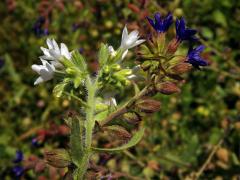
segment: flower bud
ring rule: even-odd
[[[111,125],[113,126],[108,126],[103,128],[104,131],[106,131],[112,135],[112,137],[117,137],[121,139],[130,139],[131,137],[131,135],[127,130],[120,126],[116,125]]]
[[[167,53],[170,54],[174,54],[177,50],[180,43],[179,42],[176,38],[174,39],[173,40],[169,42],[167,49]]]
[[[40,172],[44,171],[45,167],[46,167],[46,163],[42,160],[41,160],[37,162],[35,166],[34,170],[36,173],[40,173]]]
[[[57,150],[46,151],[44,154],[44,156],[48,164],[52,166],[57,168],[61,168],[68,167],[71,163],[70,156],[68,152],[66,150],[62,149],[55,149]]]
[[[141,117],[135,113],[125,113],[123,116],[124,119],[129,123],[136,124],[141,121]]]
[[[171,82],[165,82],[161,83],[158,83],[156,86],[156,90],[161,93],[166,95],[170,95],[174,93],[179,93],[180,91],[180,90],[177,86],[177,85]]]
[[[171,68],[172,71],[177,74],[182,74],[188,72],[190,70],[191,70],[192,67],[191,64],[187,63],[182,62],[184,63],[180,63]]]
[[[153,99],[147,98],[143,98],[145,99],[139,100],[136,104],[136,106],[140,111],[148,113],[153,113],[159,111],[161,104],[159,101]]]

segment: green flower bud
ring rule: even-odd
[[[121,69],[121,66],[118,64],[113,64],[112,67],[112,69],[117,71]]]

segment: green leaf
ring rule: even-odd
[[[64,81],[60,83],[55,86],[53,90],[53,94],[57,97],[59,97],[57,98],[61,97],[67,84],[69,83]]]
[[[213,17],[214,21],[223,26],[223,27],[227,27],[227,21],[225,15],[223,14],[224,13],[219,10],[217,10],[213,12]]]
[[[70,144],[71,155],[72,161],[76,164],[74,165],[79,165],[81,162],[82,157],[83,153],[84,139],[84,121],[79,117],[77,117],[72,119],[71,127]]]
[[[101,67],[105,65],[109,57],[109,53],[108,46],[104,44],[101,44],[101,46],[99,52],[99,56],[98,54],[99,58],[98,56],[99,60],[99,63]]]
[[[134,135],[128,143],[123,145],[119,147],[113,148],[97,148],[93,147],[91,148],[95,151],[112,152],[116,152],[124,150],[134,146],[141,140],[144,134],[144,130],[145,130],[143,127],[142,129],[135,133]]]
[[[86,62],[84,58],[78,51],[74,51],[72,54],[72,59],[71,59],[72,61],[80,71],[85,72],[87,71],[87,66]]]

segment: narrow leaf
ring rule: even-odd
[[[124,150],[134,146],[141,140],[144,134],[144,130],[145,130],[143,127],[142,129],[135,133],[134,135],[128,143],[123,145],[119,147],[113,148],[97,148],[93,147],[91,148],[95,151],[112,152],[116,152]]]
[[[83,147],[84,143],[83,141],[84,137],[84,131],[83,120],[79,117],[77,117],[72,119],[71,133],[70,140],[71,155],[72,161],[76,164],[74,165],[78,165],[80,164],[83,151]]]

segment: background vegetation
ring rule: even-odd
[[[32,158],[42,158],[43,150],[66,146],[68,135],[67,128],[62,125],[64,115],[74,107],[68,100],[56,99],[51,95],[52,83],[45,83],[37,87],[33,86],[35,75],[30,66],[37,62],[37,57],[41,55],[40,46],[45,46],[46,37],[53,37],[59,42],[64,42],[72,49],[78,49],[87,56],[90,64],[96,60],[96,50],[102,41],[111,44],[115,47],[119,46],[121,32],[126,22],[130,29],[138,29],[143,33],[149,26],[144,18],[158,11],[164,14],[171,12],[177,17],[185,16],[189,27],[198,29],[200,40],[207,48],[203,56],[212,64],[201,71],[196,70],[191,72],[182,88],[182,93],[172,96],[159,96],[162,106],[161,111],[155,115],[144,120],[147,129],[143,140],[134,148],[119,154],[93,156],[94,160],[99,167],[107,169],[106,176],[99,174],[103,179],[114,173],[118,174],[119,179],[178,179],[191,178],[193,173],[201,174],[200,179],[238,179],[240,174],[240,146],[239,142],[240,122],[240,38],[240,1],[234,0],[219,0],[215,1],[207,0],[162,1],[134,0],[89,0],[85,2],[76,0],[41,0],[37,1],[27,0],[18,1],[14,0],[0,1],[0,17],[1,21],[0,30],[0,130],[0,173],[1,179],[12,179],[14,176],[11,170],[14,165],[12,161],[14,159],[16,150],[23,151],[25,159]],[[32,170],[25,173],[23,179],[59,179],[62,175],[64,170],[58,172],[54,167],[43,171]],[[48,36],[35,31],[39,17],[45,17],[45,21],[41,25],[41,29],[49,32]],[[134,56],[130,54],[130,58],[134,63]],[[102,138],[97,136],[96,141]]]

